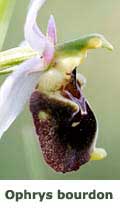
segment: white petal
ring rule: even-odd
[[[45,0],[32,0],[30,5],[26,19],[24,30],[25,38],[34,50],[41,51],[43,52],[44,48],[45,48],[46,38],[42,32],[40,30],[37,25],[36,20],[38,11],[42,6],[44,4]]]
[[[0,138],[3,134],[9,127],[20,113],[23,109],[25,104],[30,97],[31,94],[39,80],[40,74],[42,73],[43,67],[43,63],[39,60],[41,59],[36,57],[25,62],[18,67],[18,69],[7,78],[1,87],[0,92]],[[41,72],[35,72],[39,70],[41,70]],[[32,71],[34,73],[29,73]]]
[[[56,26],[55,22],[54,17],[55,16],[51,15],[48,22],[47,33],[48,38],[51,40],[54,45],[57,43],[57,39]]]

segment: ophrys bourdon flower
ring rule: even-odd
[[[24,30],[25,42],[29,50],[33,52],[32,58],[29,59],[18,66],[16,70],[10,74],[1,87],[0,92],[0,118],[0,138],[3,134],[10,126],[23,109],[27,101],[29,101],[30,108],[33,118],[35,127],[39,140],[45,161],[55,170],[63,173],[79,169],[80,166],[91,160],[98,160],[103,159],[106,155],[105,149],[96,148],[96,141],[98,130],[96,118],[87,100],[83,95],[82,90],[86,81],[76,68],[85,60],[89,49],[106,48],[112,50],[111,44],[100,34],[91,34],[72,41],[61,44],[57,44],[57,37],[54,17],[51,15],[48,22],[47,33],[45,36],[39,28],[36,22],[37,12],[46,0],[32,0],[27,15]]]

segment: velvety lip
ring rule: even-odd
[[[63,103],[60,104],[56,99],[52,99],[45,95],[41,93],[37,90],[32,94],[30,102],[30,109],[32,113],[37,135],[39,136],[39,140],[45,161],[55,170],[63,173],[68,172],[79,169],[79,167],[89,161],[92,145],[93,145],[97,127],[96,119],[90,107],[82,94],[80,84],[76,80],[75,72],[74,71],[71,82],[66,86],[63,91],[63,95],[71,100],[75,100],[75,101],[79,106],[79,111],[75,114],[72,108]],[[40,119],[40,112],[45,112],[47,117],[44,119]],[[81,106],[85,107],[85,115],[81,111]]]

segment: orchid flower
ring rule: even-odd
[[[80,166],[91,160],[96,160],[103,159],[106,155],[105,149],[96,148],[96,141],[98,130],[96,118],[87,100],[83,95],[82,90],[85,84],[86,80],[79,72],[77,68],[83,61],[86,57],[89,49],[104,48],[112,49],[111,45],[101,34],[91,34],[72,41],[57,45],[57,38],[55,21],[53,16],[51,14],[48,24],[46,36],[43,34],[36,23],[37,14],[42,5],[44,4],[45,0],[31,0],[26,19],[24,30],[25,42],[34,53],[32,57],[20,64],[18,66],[7,78],[0,88],[0,138],[3,135],[23,109],[25,104],[29,101],[30,106],[30,110],[32,114],[34,123],[45,161],[55,170],[63,173],[79,169]]]

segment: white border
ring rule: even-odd
[[[55,181],[42,180],[38,181],[7,181],[3,180],[5,181],[0,181],[0,209],[3,210],[11,209],[14,210],[21,210],[27,208],[25,209],[32,210],[36,209],[43,210],[65,210],[70,209],[77,210],[81,209],[82,210],[94,210],[94,209],[98,210],[115,209],[115,210],[120,209],[120,181],[96,181],[98,180],[90,181],[84,181],[86,180],[81,181],[75,180],[77,181],[69,180],[61,181],[63,180]],[[65,199],[59,200],[57,198],[57,190],[59,189],[64,192],[90,192],[94,189],[98,192],[112,192],[114,197],[114,199],[101,199],[103,200],[95,199],[82,199],[78,200],[74,199],[69,200]],[[52,192],[54,197],[50,200],[43,199],[42,203],[41,201],[40,203],[39,198],[29,200],[29,199],[23,200],[25,199],[22,199],[17,202],[16,203],[15,199],[9,200],[5,198],[5,192],[8,190],[12,190],[15,192],[23,192],[24,190],[25,189],[31,193],[34,192]]]

